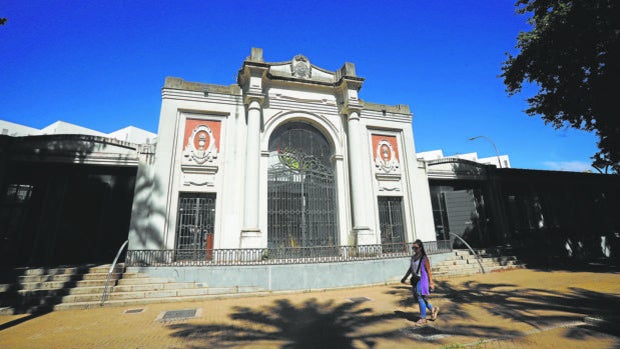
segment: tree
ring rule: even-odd
[[[599,151],[592,156],[593,166],[601,172],[620,172],[620,16],[618,0],[518,0],[515,5],[517,14],[529,16],[528,23],[533,27],[530,31],[518,33],[516,48],[520,51],[516,56],[507,53],[508,58],[502,65],[503,77],[509,96],[520,92],[524,82],[538,85],[537,95],[527,99],[529,106],[525,111],[530,116],[540,115],[544,121],[557,129],[567,126],[597,133]]]

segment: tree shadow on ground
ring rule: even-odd
[[[497,338],[527,335],[518,331],[509,331],[500,327],[485,327],[478,324],[451,326],[450,321],[474,319],[467,310],[469,306],[479,307],[496,316],[515,322],[525,323],[533,327],[534,332],[576,321],[582,322],[587,315],[604,320],[605,326],[582,325],[570,328],[564,335],[568,338],[585,339],[582,331],[589,329],[620,337],[620,317],[616,314],[620,306],[620,296],[597,292],[579,288],[569,288],[568,292],[560,293],[537,288],[519,288],[515,285],[499,283],[481,283],[470,281],[454,286],[445,281],[436,281],[437,291],[432,298],[443,298],[449,301],[449,310],[441,313],[443,333],[457,334],[462,333],[470,337]],[[411,298],[410,287],[394,286],[387,292],[401,298],[395,302],[400,305],[412,303],[406,298]],[[414,303],[414,313],[418,310]]]
[[[373,348],[377,339],[399,336],[398,331],[368,333],[368,327],[396,317],[392,314],[374,314],[370,308],[361,308],[360,303],[350,302],[336,304],[333,300],[321,303],[314,299],[310,299],[297,306],[285,299],[275,300],[274,304],[253,309],[248,307],[235,307],[233,313],[228,315],[234,324],[199,325],[191,324],[172,324],[168,327],[174,330],[171,336],[186,338],[197,343],[195,348],[213,347],[226,348],[263,341],[282,343],[281,348],[291,349],[320,348],[324,349],[333,348],[345,349],[360,348]]]
[[[507,337],[520,335],[517,331],[506,329],[496,326],[486,326],[475,323],[471,325],[444,325],[445,323],[449,324],[451,319],[472,319],[472,316],[461,306],[451,306],[449,313],[442,313],[441,318],[446,321],[440,326],[434,325],[432,322],[428,325],[434,327],[432,332],[446,336],[456,336],[479,337],[493,338],[497,339]],[[410,286],[400,285],[391,287],[386,293],[397,297],[396,304],[400,307],[410,308],[410,311],[396,311],[397,316],[412,321],[416,321],[420,318],[418,305],[413,298]],[[451,295],[457,295],[460,291],[452,288],[446,281],[436,281],[436,291],[429,297],[431,304],[438,298],[450,298]],[[425,340],[418,336],[413,338]],[[499,285],[500,287],[509,285]]]

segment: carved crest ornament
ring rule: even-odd
[[[305,56],[301,55],[297,55],[292,59],[291,64],[291,74],[296,77],[301,78],[311,78],[311,65],[309,61]]]
[[[380,141],[379,140],[376,150],[375,164],[379,171],[386,173],[391,173],[396,172],[399,168],[399,163],[392,145],[389,141],[384,139]]]
[[[201,165],[209,162],[213,162],[216,157],[217,159],[217,149],[214,135],[211,129],[206,125],[198,125],[193,131],[188,140],[188,141],[184,156],[189,160]]]

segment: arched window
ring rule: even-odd
[[[331,147],[324,135],[311,125],[300,122],[292,122],[281,126],[275,130],[270,139],[269,146],[268,193],[268,244],[269,248],[294,247],[333,246],[338,244],[336,189]]]

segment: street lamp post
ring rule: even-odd
[[[495,150],[496,155],[498,162],[499,168],[502,168],[502,165],[499,153],[497,148],[493,140],[490,138],[486,136],[482,135],[474,137],[468,139],[470,140],[470,141],[481,138],[483,138],[490,142],[493,146]]]

